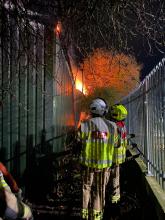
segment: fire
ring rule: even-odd
[[[76,89],[82,92],[83,92],[83,87],[82,82],[78,79],[76,79]]]
[[[72,70],[74,79],[75,81],[75,85],[76,89],[83,93],[85,95],[87,95],[87,90],[83,82],[83,75],[81,70],[75,65],[73,64],[75,63],[71,62],[72,66]]]
[[[57,22],[57,23],[54,29],[55,34],[60,35],[62,30],[62,27],[61,22]]]
[[[80,81],[77,77],[76,80],[76,89],[80,91],[85,95],[87,94],[87,91],[84,85],[83,85],[82,81]]]
[[[84,84],[84,76],[83,69],[80,69],[75,63],[73,59],[72,54],[73,53],[72,49],[70,49],[68,55],[69,53],[71,67],[74,79],[75,84],[75,88],[81,92],[85,95],[87,95],[87,90],[85,85]]]

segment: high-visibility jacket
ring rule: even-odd
[[[19,189],[19,188],[16,182],[13,177],[2,162],[0,162],[0,171],[2,172],[5,179],[9,185],[11,189],[12,192],[14,193],[18,193]]]
[[[127,141],[127,133],[125,123],[122,121],[118,121],[120,122],[116,122],[118,132],[119,136],[119,147],[117,148],[115,148],[114,154],[113,163],[118,164],[123,164],[121,163],[125,162],[126,157]]]
[[[0,205],[1,203],[0,210],[0,216],[4,216],[6,220],[7,219],[21,219],[32,220],[33,218],[32,213],[30,207],[23,202],[17,199],[17,198],[13,192],[12,192],[10,187],[6,182],[3,175],[2,170],[0,173]]]
[[[82,148],[80,156],[80,163],[88,167],[100,169],[106,168],[111,166],[112,164],[114,149],[118,144],[118,137],[117,128],[116,124],[110,121],[100,117],[95,117],[82,122],[81,121],[80,131],[79,135],[82,143]]]

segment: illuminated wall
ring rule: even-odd
[[[39,156],[52,152],[62,151],[65,150],[64,143],[68,132],[74,128],[74,123],[73,84],[72,76],[68,65],[59,42],[54,34],[53,30],[49,30],[43,25],[33,21],[26,24],[24,20],[19,19],[19,26],[14,18],[5,13],[1,18],[0,23],[0,41],[4,43],[0,43],[0,133],[0,160],[4,161],[10,170],[14,170],[15,176],[20,176],[31,161],[31,153],[35,150]]]

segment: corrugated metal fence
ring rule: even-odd
[[[165,57],[151,72],[143,81],[138,88],[122,101],[127,106],[128,110],[128,116],[127,120],[128,132],[136,134],[135,140],[139,148],[142,153],[142,158],[146,164],[148,169],[148,174],[154,176],[164,190],[165,188]]]
[[[57,152],[63,150],[66,135],[75,124],[73,102],[73,87],[74,85],[70,70],[59,41],[52,30],[48,29],[44,25],[15,16],[8,15],[8,12],[2,9],[0,19],[0,107],[0,159],[6,162],[9,169],[15,172],[15,176],[20,176],[26,168],[28,161],[30,164],[30,159],[27,152],[31,152],[34,148],[38,148],[40,154],[48,153],[50,151]]]

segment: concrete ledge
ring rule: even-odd
[[[158,220],[165,220],[165,192],[160,186],[156,180],[153,176],[148,176],[146,175],[147,171],[147,168],[143,161],[139,158],[136,158],[135,161],[138,166],[139,170],[142,175],[141,174],[142,179],[141,179],[143,186],[144,186],[147,193],[147,194],[152,201],[155,207],[156,213],[157,211]],[[131,155],[135,155],[137,153],[133,150],[129,149]]]

